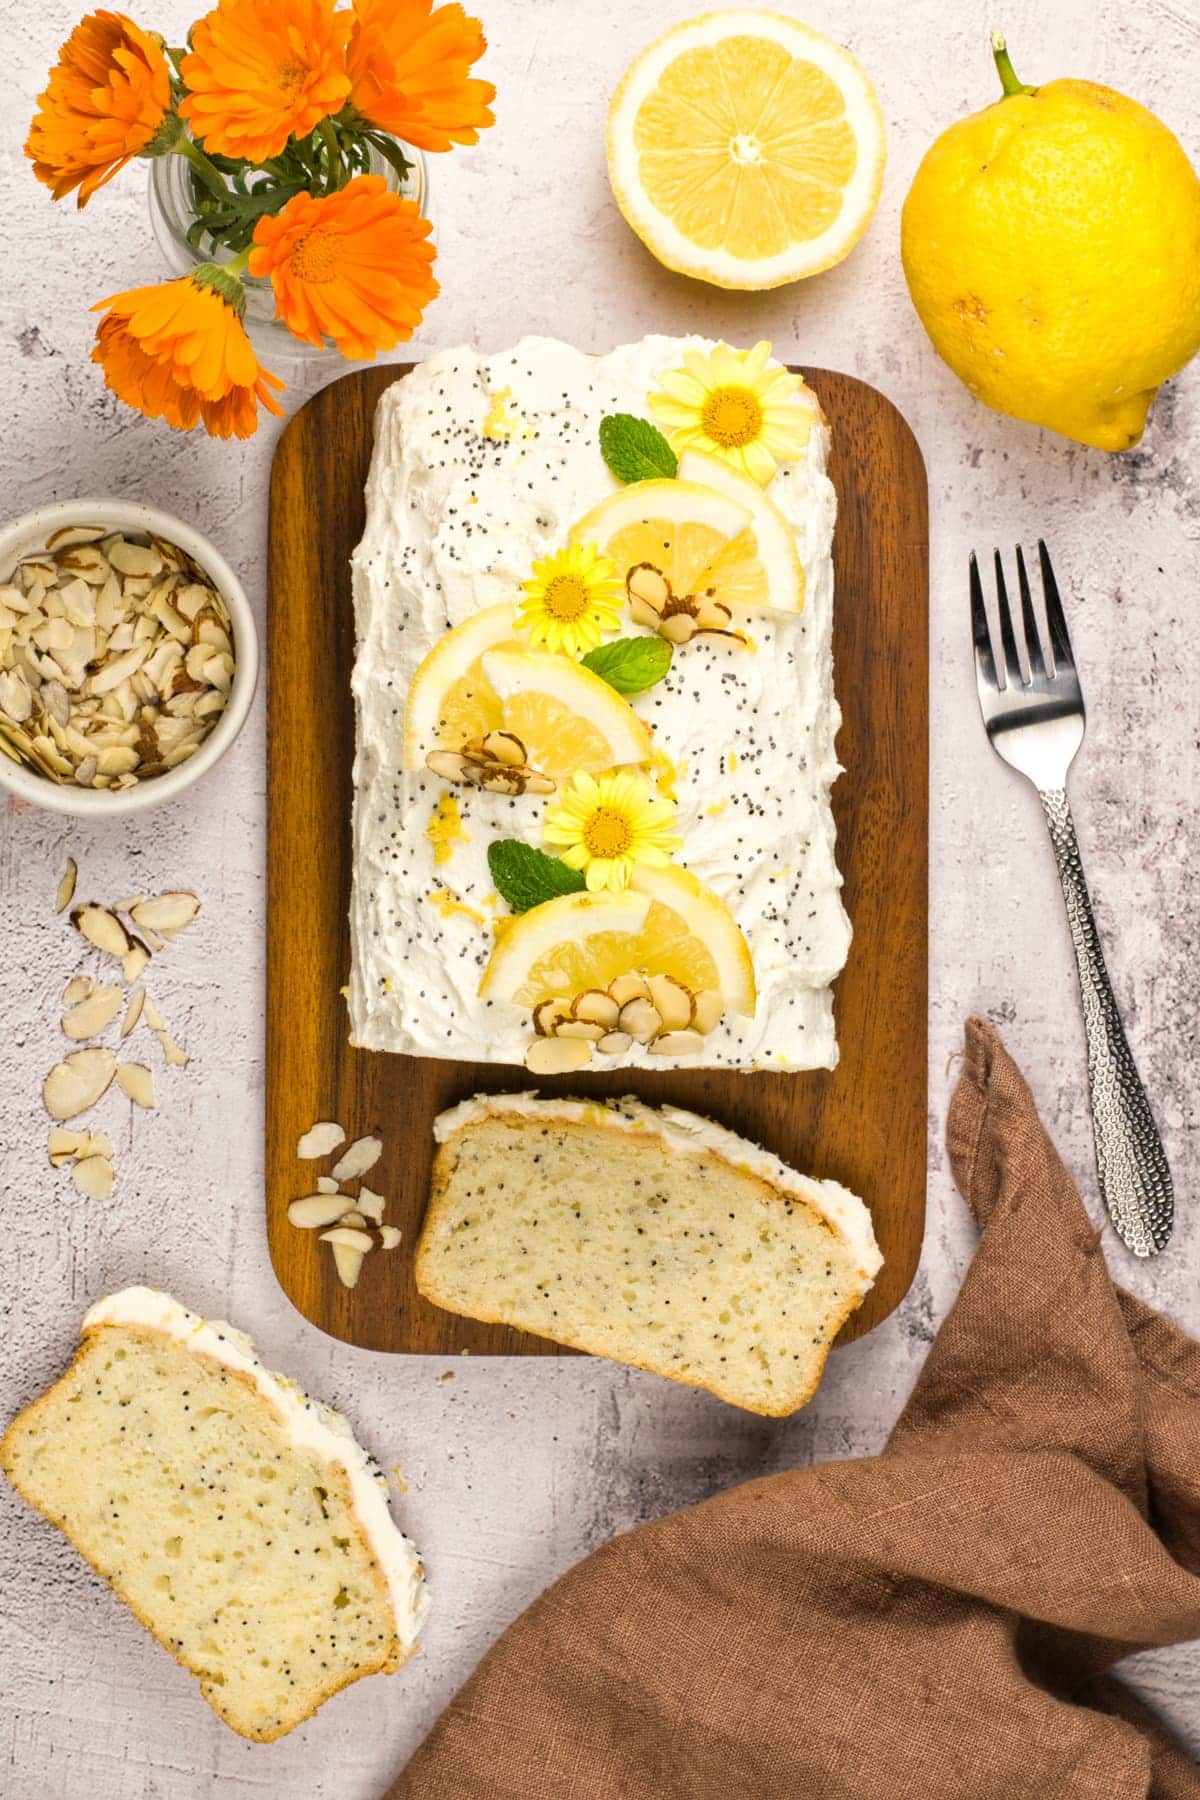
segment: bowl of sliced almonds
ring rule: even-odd
[[[0,789],[43,808],[92,817],[130,813],[174,799],[215,764],[235,740],[249,711],[257,678],[257,634],[246,594],[224,558],[200,532],[155,507],[113,499],[87,498],[40,507],[0,530]]]

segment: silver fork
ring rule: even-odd
[[[1046,545],[1038,546],[1050,655],[1044,653],[1022,550],[1015,550],[1022,616],[1018,622],[1010,605],[1000,552],[994,555],[1003,680],[998,676],[979,569],[974,552],[970,558],[970,589],[977,686],[987,734],[996,753],[1037,787],[1050,831],[1075,952],[1086,1032],[1090,1094],[1099,1185],[1115,1228],[1131,1252],[1142,1257],[1160,1252],[1170,1237],[1174,1217],[1172,1181],[1161,1140],[1125,1034],[1103,956],[1084,875],[1065,783],[1068,771],[1085,735],[1085,707],[1060,598]],[[1023,639],[1027,675],[1017,649]]]

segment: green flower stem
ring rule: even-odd
[[[214,197],[223,201],[227,200],[229,195],[228,185],[219,171],[200,147],[184,133],[177,141],[174,147],[175,152],[184,156],[189,162],[198,178]]]
[[[991,46],[996,67],[1006,98],[1019,94],[1031,94],[1037,91],[1035,87],[1021,83],[1015,72],[1008,53],[1005,37],[998,30],[991,33]]]
[[[345,185],[346,175],[339,138],[335,128],[328,116],[319,120],[318,131],[326,148],[328,165],[326,180],[326,192],[335,192]]]

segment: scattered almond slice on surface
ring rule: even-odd
[[[94,987],[85,997],[72,1006],[61,1019],[61,1027],[65,1035],[77,1041],[85,1041],[96,1037],[111,1023],[122,1006],[124,996],[121,987],[100,985]]]
[[[116,1071],[117,1084],[130,1100],[144,1109],[153,1110],[156,1106],[152,1071],[147,1066],[131,1063],[120,1064]]]
[[[78,1192],[86,1198],[104,1200],[110,1198],[115,1184],[115,1175],[113,1165],[108,1159],[100,1155],[91,1155],[76,1161],[71,1169],[72,1180]]]
[[[55,912],[59,915],[69,907],[74,896],[77,880],[78,871],[75,858],[68,856],[65,871],[60,880],[56,895]]]
[[[381,1248],[385,1250],[395,1249],[401,1241],[402,1233],[400,1229],[392,1225],[382,1225],[380,1228]]]
[[[135,1028],[142,1014],[146,998],[145,988],[139,986],[134,988],[129,996],[119,1035],[122,1040],[127,1039]]]
[[[291,1224],[302,1229],[319,1229],[337,1224],[345,1212],[346,1196],[319,1192],[297,1199],[289,1204],[288,1217]]]
[[[317,1178],[316,1186],[317,1192],[325,1195],[338,1193],[338,1183],[329,1176],[322,1175]]]
[[[72,1160],[89,1140],[86,1132],[73,1131],[60,1126],[51,1126],[48,1137],[48,1153],[51,1166],[57,1168]]]
[[[65,1007],[72,1008],[87,998],[92,991],[95,984],[89,976],[75,976],[70,979],[67,984],[62,996],[62,1003]]]
[[[358,1280],[364,1258],[373,1246],[370,1236],[365,1232],[344,1227],[336,1227],[331,1231],[323,1232],[320,1240],[331,1244],[336,1271],[341,1282],[346,1288],[353,1288]]]
[[[364,1136],[351,1143],[330,1172],[333,1179],[342,1182],[354,1179],[368,1172],[376,1164],[382,1153],[382,1141],[376,1136]]]
[[[340,1125],[332,1121],[318,1121],[301,1136],[297,1144],[297,1157],[302,1160],[316,1160],[330,1153],[345,1142],[345,1132]]]
[[[70,915],[72,923],[84,938],[96,948],[116,957],[123,958],[130,948],[130,939],[120,919],[108,908],[93,903],[89,903],[76,908]]]
[[[364,1215],[358,1209],[353,1209],[344,1213],[339,1221],[340,1225],[349,1228],[364,1229],[368,1222]]]
[[[155,1033],[165,1060],[170,1066],[187,1067],[190,1061],[188,1053],[179,1045],[171,1037],[164,1028]]]
[[[383,1196],[366,1187],[360,1187],[356,1202],[357,1210],[375,1225],[381,1225],[385,1202]]]
[[[150,952],[142,941],[135,937],[130,940],[128,949],[123,956],[123,973],[125,981],[129,984],[135,983],[151,960]]]
[[[172,891],[140,900],[129,908],[129,914],[135,925],[169,941],[180,931],[193,922],[201,910],[201,903],[194,893],[183,891]]]
[[[95,1046],[73,1052],[56,1065],[47,1076],[43,1085],[43,1099],[47,1111],[53,1119],[63,1121],[73,1118],[90,1109],[106,1092],[116,1074],[117,1064],[115,1055],[107,1048]]]

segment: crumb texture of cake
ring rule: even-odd
[[[64,1534],[159,1641],[199,1682],[202,1694],[223,1721],[245,1738],[268,1742],[289,1732],[339,1689],[365,1675],[396,1670],[412,1651],[428,1605],[417,1551],[390,1518],[383,1478],[341,1417],[263,1367],[247,1337],[221,1322],[206,1322],[163,1293],[135,1287],[102,1301],[86,1316],[74,1360],[60,1379],[13,1420],[0,1446],[0,1463],[15,1489]]]
[[[427,1299],[453,1312],[510,1325],[713,1392],[730,1403],[773,1417],[791,1413],[811,1399],[836,1333],[869,1291],[882,1260],[864,1203],[837,1183],[805,1179],[755,1145],[695,1114],[625,1101],[614,1104],[540,1099],[530,1094],[481,1096],[439,1116],[432,1192],[416,1258],[417,1285]]]
[[[416,673],[433,648],[478,614],[517,602],[537,560],[563,550],[575,522],[622,489],[600,454],[600,422],[615,412],[647,417],[650,396],[687,353],[712,348],[707,339],[651,336],[597,357],[544,337],[490,355],[465,347],[432,355],[385,391],[377,409],[365,533],[354,554],[356,740],[349,1008],[351,1042],[370,1050],[520,1065],[532,1037],[529,1013],[479,992],[496,935],[510,920],[487,860],[491,843],[514,836],[538,845],[549,799],[460,786],[451,793],[430,768],[404,766],[405,705]],[[831,432],[817,410],[805,448],[778,468],[767,493],[804,574],[801,612],[754,611],[746,638],[700,636],[678,649],[664,677],[628,703],[653,736],[651,775],[673,807],[681,861],[730,912],[751,953],[758,991],[752,1018],[729,1010],[699,1051],[676,1062],[635,1042],[622,1053],[622,1066],[802,1069],[833,1067],[838,1058],[831,984],[845,963],[849,942],[829,796],[838,769],[832,651],[834,490],[826,469]],[[623,614],[621,635],[646,629]]]

